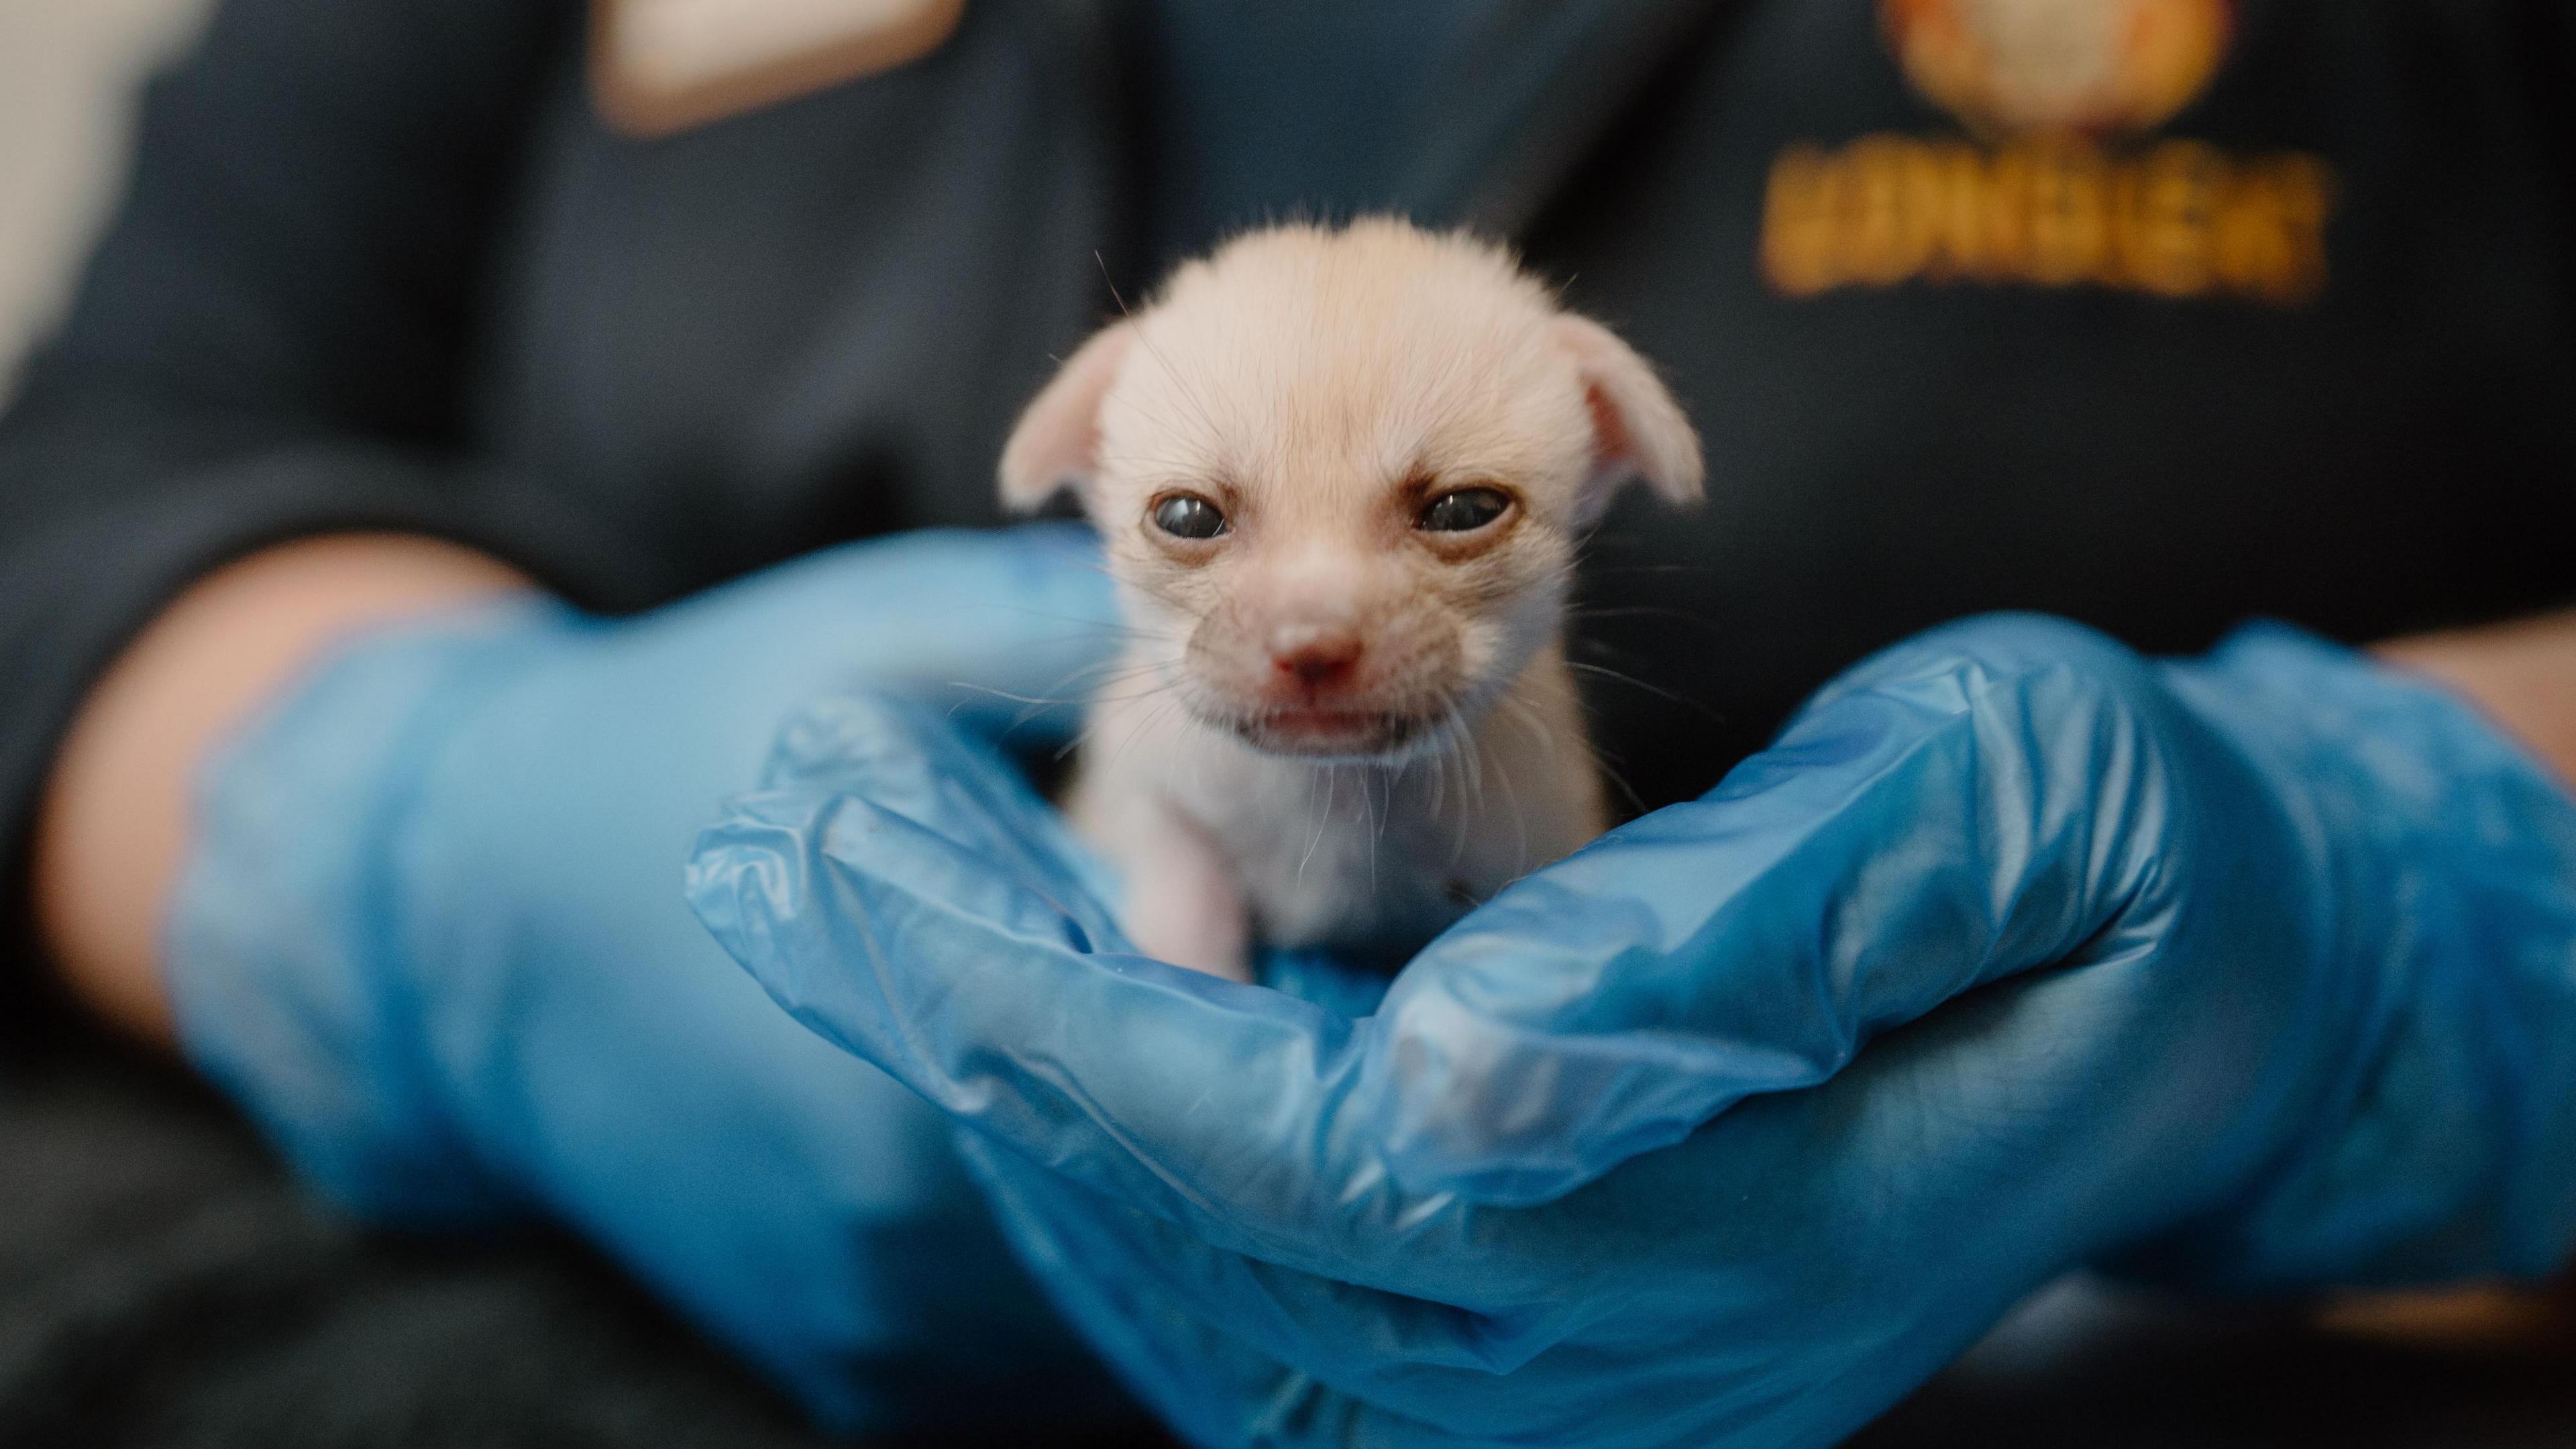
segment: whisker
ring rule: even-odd
[[[1303,884],[1306,869],[1320,845],[1338,792],[1334,768],[1330,762],[1325,762],[1321,768],[1310,772],[1309,809],[1315,825],[1306,850],[1301,856],[1296,874],[1296,881]],[[1322,813],[1313,811],[1313,791],[1315,778],[1320,776],[1327,792]]]
[[[1530,702],[1507,694],[1499,702],[1505,709],[1506,717],[1524,725],[1537,741],[1543,754],[1553,763],[1557,758],[1557,733]]]
[[[1450,761],[1457,760],[1463,773],[1470,772],[1469,760],[1476,743],[1456,703],[1452,701],[1449,707],[1450,717],[1456,721],[1456,728],[1445,746],[1441,756],[1444,778]],[[1457,813],[1452,852],[1446,867],[1454,871],[1464,858],[1470,837],[1472,816],[1462,788],[1461,810]]]
[[[1670,689],[1609,667],[1568,658],[1565,662],[1568,668],[1632,687],[1693,710],[1702,715],[1711,723],[1723,723],[1719,716],[1699,702]]]
[[[1617,790],[1627,801],[1631,818],[1649,813],[1649,808],[1640,793],[1636,790],[1608,752],[1597,746],[1588,745],[1596,771],[1603,780]]]
[[[1516,836],[1516,859],[1526,864],[1530,855],[1527,818],[1512,781],[1507,767],[1500,756],[1496,754],[1491,762],[1512,811]]]
[[[1595,621],[1639,618],[1690,625],[1715,633],[1721,630],[1716,621],[1684,609],[1655,605],[1592,606],[1571,605],[1565,610],[1568,621]]]

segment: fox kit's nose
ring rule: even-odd
[[[1319,690],[1343,684],[1354,674],[1364,646],[1358,633],[1346,627],[1300,623],[1281,625],[1271,631],[1268,644],[1275,672],[1306,690]]]

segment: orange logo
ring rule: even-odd
[[[2238,155],[2197,140],[2141,136],[2176,115],[2210,84],[2235,28],[2232,0],[1879,0],[1882,30],[1909,83],[1963,120],[1971,135],[1867,134],[1839,144],[1795,142],[1775,157],[1767,187],[1759,265],[1768,284],[1785,297],[1910,283],[2104,287],[2174,298],[2225,296],[2292,306],[2315,297],[2326,281],[2325,233],[2336,186],[2328,164],[2307,152]]]
[[[2226,52],[2233,23],[2231,0],[1881,0],[1881,20],[1886,37],[1914,88],[1983,132],[2062,130],[2097,134],[2150,128],[2171,117],[2201,92]]]

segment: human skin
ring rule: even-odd
[[[177,1043],[160,957],[160,933],[190,833],[190,785],[205,757],[331,646],[361,630],[532,588],[525,576],[480,552],[420,536],[367,533],[316,537],[274,546],[217,569],[186,590],[132,641],[89,693],[57,755],[34,839],[32,886],[38,925],[54,965],[77,998],[125,1031],[166,1047]]]
[[[66,734],[38,820],[32,885],[39,927],[54,964],[75,996],[103,1017],[145,1040],[176,1044],[159,951],[160,930],[190,833],[189,785],[209,753],[336,643],[368,628],[532,588],[525,576],[488,556],[441,541],[391,533],[317,537],[272,547],[210,573],[174,600],[107,669]],[[2438,680],[2468,699],[2571,783],[2576,783],[2576,611],[2491,627],[2406,638],[2380,646],[2380,655]]]

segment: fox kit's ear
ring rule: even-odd
[[[1584,522],[1598,517],[1619,489],[1632,479],[1641,479],[1665,501],[1678,506],[1696,503],[1703,496],[1704,464],[1700,442],[1682,409],[1645,359],[1607,328],[1588,318],[1568,313],[1553,320],[1556,342],[1573,355],[1585,389],[1594,434],[1594,465],[1577,509]]]
[[[1000,494],[1006,506],[1019,511],[1035,509],[1064,487],[1087,484],[1099,468],[1101,406],[1134,338],[1134,323],[1122,320],[1103,329],[1083,344],[1023,411],[1002,453],[999,468]]]

